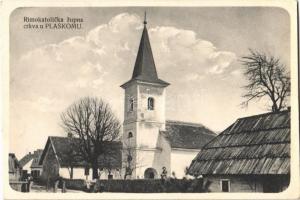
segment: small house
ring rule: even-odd
[[[92,173],[89,165],[81,156],[77,156],[81,153],[77,150],[79,149],[80,139],[76,138],[66,137],[48,137],[44,150],[39,161],[39,165],[42,165],[42,172],[41,176],[43,180],[56,179],[54,178],[60,177],[74,179],[83,179],[92,180]],[[109,150],[109,155],[100,155],[98,159],[99,171],[99,175],[100,179],[117,178],[122,178],[120,173],[122,164],[121,165],[122,159],[121,160],[122,152],[122,146],[120,142],[105,142],[104,145],[106,146],[103,148]]]
[[[9,179],[10,183],[12,181],[19,181],[21,177],[22,168],[19,162],[14,153],[9,153]]]
[[[34,153],[30,152],[23,157],[19,162],[22,167],[22,168],[24,172],[25,173],[29,175],[29,174],[34,178],[36,178],[40,176],[42,168],[43,167],[38,164],[39,160],[39,159],[43,151],[42,149],[38,149],[33,152]]]
[[[42,171],[42,165],[39,164],[39,161],[43,151],[42,149],[37,149],[39,150],[34,151],[34,156],[31,163],[30,167],[31,171],[31,176],[35,179],[39,177],[41,175]]]
[[[210,192],[280,192],[284,190],[288,187],[290,178],[290,111],[287,110],[279,112],[274,112],[247,117],[240,118],[211,141],[205,145],[196,157],[192,162],[188,170],[189,174],[198,177],[202,177],[208,183]]]

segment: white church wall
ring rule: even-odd
[[[134,122],[136,121],[137,109],[138,108],[137,101],[138,98],[136,97],[138,96],[137,87],[136,85],[131,85],[125,89],[124,108],[124,123]],[[134,104],[133,109],[134,110],[130,110],[130,99],[133,99]]]
[[[122,136],[123,143],[125,147],[131,147],[136,144],[137,136],[137,124],[136,122],[134,123],[130,123],[123,126],[123,138]],[[130,132],[132,133],[132,137],[129,138],[129,134]]]
[[[156,148],[158,143],[159,129],[156,124],[144,122],[145,123],[139,123],[137,129],[138,132],[137,137],[137,147],[142,148],[144,147],[149,148]]]
[[[149,122],[157,122],[161,124],[162,125],[164,125],[165,121],[165,88],[155,87],[156,86],[142,85],[138,85],[138,112],[141,113],[137,116],[139,121],[140,119],[141,121],[145,120]],[[154,110],[148,110],[148,98],[150,97],[154,98]]]
[[[151,168],[155,169],[157,173],[157,176],[154,178],[159,178],[162,171],[162,166],[166,165],[164,159],[158,159],[163,157],[161,155],[161,150],[157,149],[158,150],[148,150],[144,149],[142,150],[137,151],[137,159],[136,178],[144,178],[144,173],[146,169]]]
[[[161,154],[155,159],[159,160],[161,164],[160,167],[162,170],[162,167],[166,167],[167,172],[170,173],[171,169],[171,147],[169,141],[163,134],[159,134],[159,138],[158,147],[162,149]]]
[[[185,171],[186,167],[189,167],[192,161],[196,156],[199,152],[201,150],[189,149],[176,149],[172,148],[171,153],[171,173],[174,172],[177,178],[181,178],[185,176]]]
[[[143,178],[144,178],[144,173],[147,168],[152,168],[156,170],[157,174],[156,178],[160,178],[160,174],[162,173],[162,169],[164,166],[169,173],[171,170],[171,165],[170,167],[171,159],[171,148],[169,143],[163,135],[159,134],[158,136],[158,140],[155,149],[140,149],[138,150],[137,159],[136,164],[137,162],[136,177]]]

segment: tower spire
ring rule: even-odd
[[[125,87],[126,84],[131,81],[137,80],[145,82],[158,84],[166,87],[170,84],[166,82],[158,78],[158,77],[154,60],[151,48],[150,42],[146,25],[147,23],[146,12],[145,10],[144,17],[144,23],[143,21],[144,27],[137,55],[131,80],[123,84],[121,87]]]
[[[144,22],[143,22],[146,27],[147,22],[147,18],[145,17],[147,17],[146,12],[145,10],[144,15]]]

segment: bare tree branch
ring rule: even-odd
[[[280,111],[287,106],[287,100],[290,95],[290,82],[289,73],[285,71],[285,66],[281,64],[279,59],[272,56],[267,56],[266,54],[255,51],[250,48],[250,55],[242,57],[241,62],[245,67],[244,75],[248,80],[248,84],[243,87],[245,89],[245,93],[243,96],[246,100],[241,103],[242,107],[247,107],[250,102],[254,100],[259,100],[266,97],[271,101],[271,110],[274,112]]]
[[[79,139],[80,143],[77,148],[80,155],[88,164],[92,166],[93,170],[93,178],[98,178],[98,160],[99,156],[105,154],[104,143],[108,141],[115,141],[119,140],[119,134],[121,126],[119,121],[112,111],[109,105],[102,100],[97,98],[85,97],[74,103],[64,112],[61,115],[61,124],[63,128],[67,134]]]

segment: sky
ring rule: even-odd
[[[11,13],[10,24],[10,134],[10,152],[14,152],[20,158],[30,151],[44,147],[48,136],[66,136],[60,125],[60,114],[71,104],[82,97],[91,96],[102,98],[111,105],[112,109],[120,120],[123,121],[124,90],[118,86],[129,80],[132,74],[134,64],[143,27],[144,11],[147,11],[148,30],[154,58],[159,77],[171,84],[167,89],[166,100],[166,118],[180,121],[200,123],[214,131],[219,132],[223,130],[237,119],[241,117],[267,112],[268,103],[265,99],[252,103],[246,108],[242,108],[239,104],[243,101],[242,94],[246,91],[241,87],[248,83],[243,73],[243,67],[240,62],[241,56],[248,55],[250,48],[278,57],[287,68],[289,68],[290,52],[290,24],[288,12],[280,8],[248,7],[179,7],[175,8],[163,7],[111,7],[103,8],[20,8]],[[82,30],[49,30],[23,29],[24,17],[71,17],[83,19]]]

